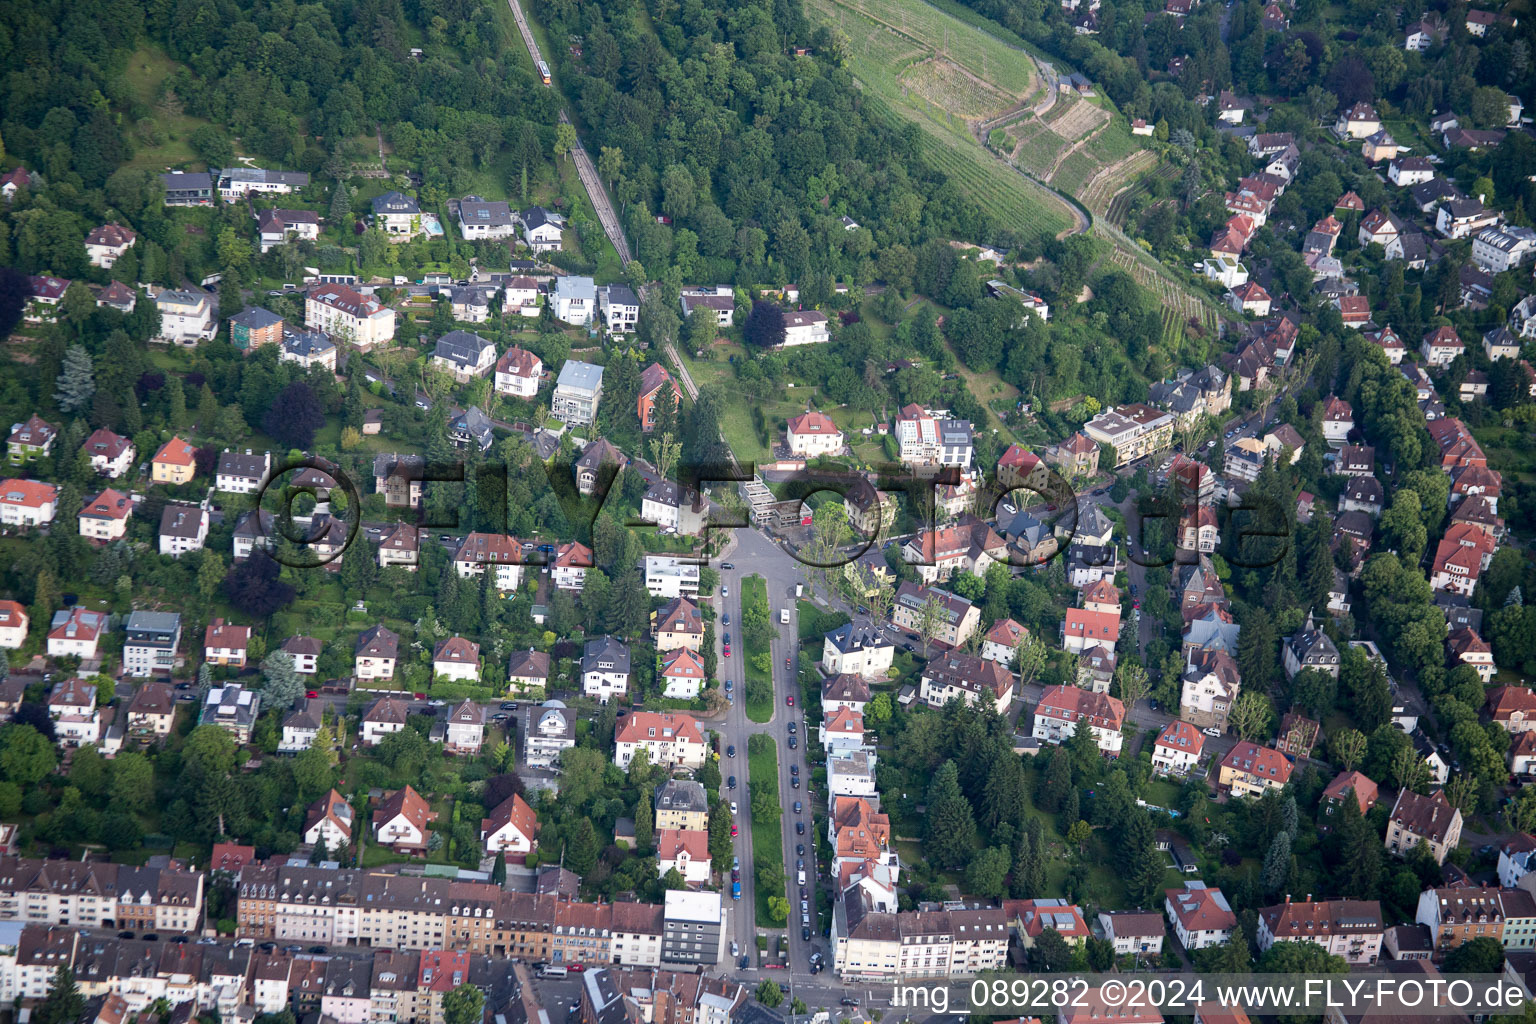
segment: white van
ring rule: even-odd
[[[803,869],[798,872],[798,877],[797,884],[802,885],[806,885],[806,874]]]
[[[564,966],[552,965],[545,965],[540,967],[537,975],[541,978],[562,978],[566,977],[568,973],[568,969]]]
[[[790,612],[787,606],[781,609],[780,618],[781,624],[789,624],[790,620]]]

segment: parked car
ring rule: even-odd
[[[732,775],[728,777],[727,783],[728,789],[734,790],[736,787],[736,777]]]
[[[729,745],[727,749],[727,757],[732,758],[736,757],[736,749],[734,745]]]
[[[795,825],[795,830],[797,835],[805,835],[805,826],[803,821],[797,821]]]
[[[792,750],[797,749],[797,741],[795,736],[791,735],[788,739],[788,748]]]

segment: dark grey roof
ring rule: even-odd
[[[201,530],[203,511],[197,505],[173,504],[164,506],[159,532],[160,536],[195,538]]]
[[[494,351],[494,343],[476,334],[461,330],[454,330],[439,338],[434,349],[434,356],[445,359],[463,368],[469,368],[481,361],[485,349],[489,347]]]
[[[459,214],[461,222],[467,225],[477,225],[491,227],[510,226],[513,222],[509,204],[505,202],[495,201],[487,201],[475,196],[469,196],[459,202]]]
[[[706,792],[702,783],[690,780],[668,779],[656,790],[655,805],[657,812],[668,810],[690,812],[707,812],[709,808]]]
[[[267,453],[257,454],[226,451],[221,453],[216,472],[216,476],[231,476],[260,481],[266,474],[270,465],[270,459]]]
[[[629,649],[621,642],[610,636],[590,639],[585,644],[582,665],[583,672],[598,670],[629,673],[631,664],[631,654]]]
[[[323,355],[336,347],[324,332],[316,330],[285,330],[282,344],[285,353],[305,358],[311,358]]]
[[[253,307],[230,317],[231,322],[236,323],[254,330],[269,327],[283,321],[282,317],[262,307]]]
[[[547,224],[559,228],[563,226],[563,218],[542,207],[536,206],[522,213],[521,219],[527,229],[533,229]]]
[[[404,195],[397,191],[391,191],[374,198],[371,205],[374,215],[414,215],[421,213],[420,207],[416,199]]]
[[[456,438],[473,439],[482,450],[488,448],[493,442],[492,424],[487,416],[476,406],[472,406],[454,419],[450,425],[450,431]]]

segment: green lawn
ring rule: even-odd
[[[742,868],[754,872],[765,866],[776,866],[783,871],[782,841],[783,837],[781,814],[761,818],[755,813],[752,817],[753,863]],[[750,736],[748,743],[748,765],[750,792],[760,787],[766,787],[778,796],[777,751],[773,739],[765,734]],[[762,886],[754,885],[757,927],[783,927],[772,923],[769,917],[767,901],[770,895]],[[777,811],[780,807],[776,800],[774,806]]]
[[[742,657],[746,682],[744,698],[747,715],[754,722],[767,723],[773,715],[772,661],[771,650],[759,647],[748,639],[748,634],[743,629],[742,638]],[[742,619],[747,620],[749,606],[760,607],[762,615],[767,618],[769,611],[765,580],[757,575],[743,579],[741,587]],[[755,663],[755,655],[767,652],[769,668],[767,672]],[[766,700],[747,697],[755,691],[765,691],[768,695]]]
[[[162,138],[158,145],[150,146],[139,140],[135,154],[129,166],[156,171],[198,161],[189,144],[190,135],[208,121],[181,112],[179,103],[169,101],[162,104],[160,93],[161,84],[182,66],[157,46],[145,45],[130,55],[124,74],[134,102],[152,111],[150,118],[159,129]]]

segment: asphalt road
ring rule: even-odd
[[[824,805],[825,794],[813,795],[807,787],[810,773],[805,744],[805,719],[798,692],[797,659],[798,618],[795,595],[795,584],[806,582],[801,565],[762,533],[746,528],[736,530],[722,560],[734,568],[720,568],[722,587],[729,594],[718,597],[718,611],[730,615],[731,625],[717,624],[717,644],[728,632],[732,637],[732,657],[718,659],[721,675],[730,681],[735,699],[723,722],[716,723],[724,744],[736,746],[737,758],[725,760],[722,775],[737,775],[737,789],[725,795],[738,803],[736,851],[742,862],[742,901],[734,904],[730,933],[743,953],[751,953],[752,969],[739,973],[745,981],[771,977],[784,985],[810,983],[809,958],[813,948],[829,955],[824,936],[817,935],[814,895],[822,870],[816,865],[812,824],[813,799]],[[747,785],[747,738],[759,732],[773,737],[777,749],[783,859],[792,914],[789,925],[781,931],[789,938],[789,971],[760,969],[757,965],[751,814]],[[774,685],[773,715],[768,723],[754,723],[746,716],[740,624],[741,581],[750,575],[761,575],[766,582],[770,619],[776,633],[771,648]],[[796,843],[805,843],[806,893],[812,919],[812,942],[801,939],[800,887],[797,881]],[[796,723],[797,748],[791,751],[787,744],[789,722]],[[801,786],[791,787],[791,764],[799,767]],[[794,822],[805,821],[806,835],[796,836]],[[780,610],[789,607],[790,623],[780,624]],[[792,693],[797,699],[793,708],[785,702]],[[793,807],[800,800],[803,812],[796,816]]]

